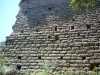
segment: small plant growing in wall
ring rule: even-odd
[[[34,71],[34,73],[31,74],[31,75],[85,75],[85,74],[81,73],[80,74],[71,73],[70,71],[69,73],[66,73],[66,71],[59,70],[59,71],[52,69],[52,67],[54,67],[55,66],[55,64],[51,66],[51,63],[45,62],[41,65],[43,69],[42,72],[39,72],[39,71]],[[98,74],[97,67],[95,67],[91,73],[88,73],[86,72],[86,75],[99,75],[99,73]],[[53,63],[52,64],[53,64]],[[50,66],[51,66],[51,67]]]
[[[28,75],[24,73],[24,74],[19,73],[20,74],[16,74],[19,72],[18,71],[15,67],[11,65],[6,65],[9,63],[9,59],[6,57],[5,57],[4,53],[1,53],[0,51],[0,75]]]
[[[53,72],[53,68],[55,64],[51,64],[47,62],[43,62],[43,64],[41,66],[43,68],[43,71],[42,72],[34,71],[34,73],[31,74],[31,75],[52,75]],[[52,66],[51,65],[52,65]],[[51,66],[51,67],[50,67]]]
[[[95,75],[99,75],[97,69],[96,65],[95,67],[94,65],[93,71]]]
[[[8,64],[8,58],[3,56],[5,55],[2,53],[0,53],[0,67],[6,64],[7,62]]]
[[[15,75],[14,74],[16,75],[16,72],[15,68],[12,66],[5,65],[9,62],[7,57],[5,57],[3,53],[0,53],[0,75],[9,75],[7,74],[11,75]]]

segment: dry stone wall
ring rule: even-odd
[[[27,30],[27,28],[31,28],[31,30],[35,28],[34,27],[42,26],[44,25],[48,26],[46,25],[62,24],[66,22],[68,17],[70,17],[74,14],[71,14],[76,12],[73,12],[69,6],[70,0],[28,0],[24,2],[21,1],[19,5],[20,7],[20,9],[18,15],[16,17],[17,19],[15,25],[13,27],[14,32],[19,32],[24,29]]]
[[[38,1],[40,1],[40,4],[44,6],[45,2],[47,6],[51,6],[46,3],[53,3],[51,2],[54,0],[48,1],[45,0],[41,2],[40,0],[35,1],[29,0],[28,0],[24,2],[32,3],[36,2],[37,3],[33,6],[33,5],[30,4],[30,7],[32,7],[32,11],[34,16],[29,16],[30,14],[26,15],[22,13],[21,13],[22,9],[20,10],[18,15],[17,16],[17,20],[13,28],[14,32],[9,36],[7,38],[6,42],[5,55],[11,58],[10,64],[11,64],[17,67],[21,72],[29,70],[28,71],[40,70],[42,69],[41,66],[42,62],[47,61],[47,59],[50,63],[54,63],[58,66],[54,67],[56,68],[56,70],[75,71],[83,71],[85,74],[85,71],[92,71],[92,68],[93,70],[95,66],[99,68],[100,64],[100,8],[98,8],[86,14],[76,15],[75,15],[71,18],[65,19],[65,17],[63,18],[59,18],[60,20],[56,19],[58,18],[54,15],[48,17],[50,20],[43,24],[45,18],[40,18],[41,16],[42,15],[37,15],[39,11],[36,10],[40,7],[39,6]],[[27,3],[25,4],[21,2],[20,5],[23,9],[28,10],[25,8],[29,6],[23,7],[28,4]],[[56,0],[62,4],[60,5],[65,5],[66,1],[67,0]],[[49,15],[47,14],[51,12],[46,13],[46,10],[44,13],[44,9],[41,9],[42,12],[42,13]],[[36,26],[37,20],[40,19],[39,23],[41,25]],[[63,16],[63,13],[57,13],[53,12],[53,13],[58,15],[58,14]],[[31,11],[26,11],[29,13],[31,13]],[[45,25],[47,22],[47,26]],[[35,7],[35,5],[36,5],[38,6]],[[23,15],[24,18],[22,18]],[[22,22],[19,21],[23,20],[22,21]],[[60,7],[62,6],[57,6]],[[27,18],[27,22],[26,20]]]

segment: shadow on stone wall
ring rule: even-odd
[[[85,13],[83,14],[87,13],[87,11],[85,12],[86,11],[80,12],[76,12],[71,9],[71,7],[69,7],[70,0],[47,0],[49,1],[45,0],[27,0],[23,2],[20,2],[19,7],[20,5],[20,9],[19,12],[17,16],[17,19],[13,27],[12,27],[14,31],[14,32],[18,32],[22,30],[26,30],[27,28],[32,29],[40,27],[43,27],[43,25],[47,26],[51,25],[55,26],[56,25],[63,25],[63,24],[68,22],[69,20],[73,20],[72,21],[76,19],[75,16],[77,14],[79,15]],[[74,19],[73,17],[74,15]]]
[[[42,27],[40,26],[47,25],[45,26],[50,25],[54,25],[56,24],[61,25],[67,22],[69,18],[72,18],[74,14],[79,14],[78,12],[72,11],[71,7],[69,7],[70,0],[59,0],[54,2],[54,0],[44,1],[39,0],[35,1],[33,1],[29,0],[31,1],[20,2],[20,3],[19,5],[21,9],[20,10],[18,16],[17,14],[17,19],[15,25],[14,24],[13,29],[17,29],[19,32],[19,29],[28,28],[28,27],[32,29],[33,28],[38,27]],[[81,12],[80,14],[82,14]]]

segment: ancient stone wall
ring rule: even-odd
[[[70,7],[66,7],[66,4],[69,0],[68,1],[64,0],[58,0],[54,2],[53,3],[54,0],[32,0],[28,0],[24,2],[19,3],[21,8],[18,15],[17,16],[17,20],[14,26],[13,27],[14,32],[9,36],[7,38],[6,42],[5,55],[11,58],[11,60],[10,64],[11,64],[17,67],[20,71],[24,71],[29,70],[27,71],[41,70],[41,66],[42,62],[47,60],[52,63],[56,62],[56,70],[75,71],[92,71],[92,68],[93,70],[95,66],[98,67],[100,66],[100,10],[99,12],[100,9],[98,8],[91,12],[86,14],[76,15],[75,15],[71,17],[70,18],[70,14],[75,13],[73,12],[71,13],[71,9],[68,8]],[[60,10],[58,11],[56,13],[56,10]],[[69,16],[67,18],[66,20],[66,16]],[[44,15],[45,15],[45,17],[41,16]],[[23,13],[27,11],[27,13]],[[50,3],[50,5],[47,4]],[[56,4],[54,3],[57,2]],[[32,9],[32,13],[31,11]]]
[[[16,17],[17,19],[15,25],[13,27],[14,32],[20,32],[20,31],[25,29],[26,30],[28,29],[26,28],[31,28],[31,30],[35,27],[46,25],[47,27],[47,25],[62,24],[66,22],[69,16],[70,17],[74,14],[71,14],[76,12],[73,12],[69,6],[70,0],[28,0],[23,2],[21,1],[19,5],[20,7],[20,9],[18,15]]]

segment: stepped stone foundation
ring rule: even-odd
[[[17,19],[13,27],[13,31],[11,35],[7,36],[6,41],[5,55],[11,59],[10,62],[10,64],[16,66],[21,72],[28,71],[42,70],[41,66],[42,62],[48,61],[48,62],[57,64],[56,65],[55,68],[56,70],[73,71],[85,72],[86,71],[92,71],[95,67],[99,68],[100,66],[100,8],[97,8],[87,13],[82,14],[79,14],[71,10],[71,9],[69,6],[70,0],[21,0],[20,5],[19,3],[20,9],[18,14],[16,17]]]

